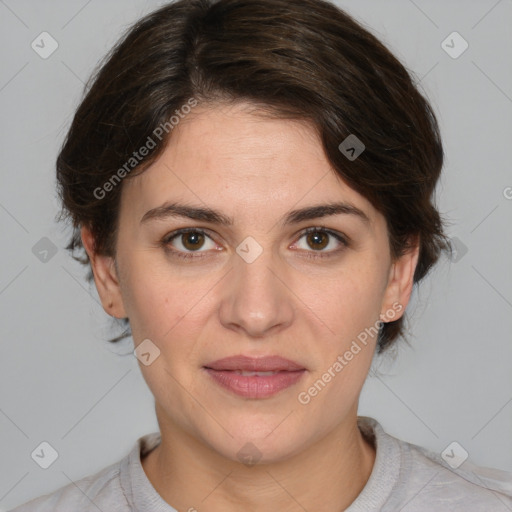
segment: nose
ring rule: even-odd
[[[261,338],[271,335],[275,335],[291,325],[294,316],[293,297],[290,280],[285,268],[270,250],[265,250],[253,261],[244,258],[237,253],[233,257],[233,267],[229,274],[229,283],[224,289],[219,311],[220,321],[224,327],[252,338]]]

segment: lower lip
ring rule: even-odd
[[[264,376],[244,376],[232,371],[221,371],[205,368],[209,375],[221,386],[231,391],[240,396],[248,398],[266,398],[276,394],[276,393],[293,385],[299,381],[305,372],[305,370],[293,371],[286,371],[278,372],[272,375]]]

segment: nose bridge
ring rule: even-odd
[[[279,276],[282,272],[279,258],[275,257],[274,252],[268,247],[264,249],[253,237],[247,237],[238,246],[234,256],[233,269],[230,273],[230,284],[220,309],[221,322],[227,327],[246,330],[250,336],[263,336],[267,331],[287,326],[292,321],[293,311],[290,294]]]

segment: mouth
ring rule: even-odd
[[[217,385],[239,396],[255,399],[268,398],[297,383],[307,371],[304,367],[293,361],[277,356],[269,356],[257,358],[240,355],[218,360],[207,364],[203,368]]]

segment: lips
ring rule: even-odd
[[[204,367],[219,371],[223,370],[226,371],[267,372],[292,371],[306,370],[305,368],[297,363],[279,356],[268,356],[255,358],[241,355],[237,355],[221,359],[207,364]]]
[[[269,397],[295,384],[305,374],[306,369],[297,363],[279,356],[270,356],[255,358],[239,355],[218,360],[207,364],[203,367],[215,383],[235,394],[247,398],[261,399]]]

